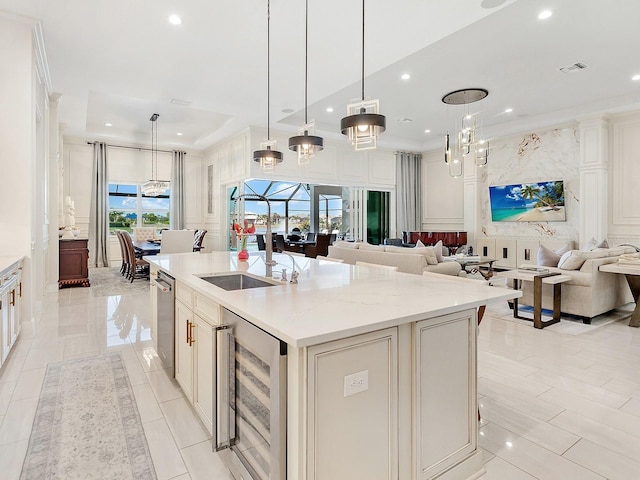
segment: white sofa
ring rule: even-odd
[[[389,246],[375,246],[362,243],[352,243],[345,245],[349,242],[335,242],[328,250],[328,258],[344,260],[343,262],[355,265],[357,261],[398,267],[399,272],[409,273],[421,275],[425,272],[437,273],[456,276],[460,274],[462,268],[458,262],[440,262],[436,264],[429,264],[427,257],[432,261],[433,257],[420,253],[424,249],[418,249]]]
[[[634,247],[623,247],[604,248],[583,252],[574,250],[572,253],[586,259],[579,269],[571,270],[555,267],[547,267],[549,271],[571,276],[572,280],[562,283],[561,292],[561,312],[583,318],[584,323],[590,323],[591,319],[596,316],[633,301],[630,290],[623,275],[598,271],[600,265],[617,262],[619,255],[626,253],[635,253]],[[533,282],[523,282],[523,295],[519,304],[533,306]],[[553,309],[553,294],[552,285],[543,285],[542,307],[546,309]]]

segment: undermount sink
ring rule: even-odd
[[[224,289],[228,291],[240,290],[252,288],[257,288],[277,286],[277,285],[242,273],[232,273],[230,274],[204,276],[200,276],[198,277],[216,286]]]

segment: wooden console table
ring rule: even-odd
[[[76,286],[89,287],[90,283],[88,275],[88,256],[89,252],[87,239],[60,239],[59,244],[59,288],[70,286]]]
[[[555,272],[540,273],[518,270],[510,270],[503,273],[505,277],[513,280],[513,289],[519,289],[519,282],[526,281],[532,281],[534,302],[533,309],[533,319],[519,315],[518,308],[518,298],[513,298],[513,317],[531,321],[532,320],[535,328],[541,329],[547,326],[560,322],[561,306],[561,284],[572,279],[570,275],[565,275]],[[549,284],[553,285],[553,315],[551,320],[542,321],[542,284]]]
[[[640,327],[640,303],[638,302],[640,295],[640,266],[620,264],[621,263],[613,263],[599,266],[599,271],[620,274],[624,274],[636,304],[634,311],[630,319],[629,326],[634,327]]]

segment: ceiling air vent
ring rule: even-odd
[[[585,69],[589,67],[583,63],[579,62],[569,66],[561,68],[560,67],[560,71],[566,74],[573,73],[574,73]]]

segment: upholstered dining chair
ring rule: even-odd
[[[119,229],[115,231],[121,250],[122,264],[120,269],[120,273],[124,276],[128,269],[128,253],[124,239],[122,237],[122,233]]]
[[[132,283],[134,279],[141,278],[149,279],[149,263],[143,259],[136,257],[135,251],[132,239],[129,233],[125,231],[122,231],[122,238],[124,239],[127,251],[127,255],[129,262],[129,267],[127,273],[127,277]]]
[[[133,227],[133,240],[136,242],[144,242],[155,239],[155,227]]]
[[[202,246],[204,238],[207,232],[207,230],[196,230],[194,236],[193,250],[194,252],[198,252],[202,250],[203,246]]]
[[[193,252],[194,238],[194,234],[193,230],[164,230],[162,234],[160,254],[183,253]]]
[[[316,235],[316,234],[312,232],[307,232],[305,240],[308,241],[315,241]]]
[[[275,237],[275,250],[280,253],[284,251],[285,251],[285,245],[284,236],[280,234],[276,234]]]
[[[256,239],[259,251],[262,251],[266,250],[265,236],[262,234],[256,234]]]

